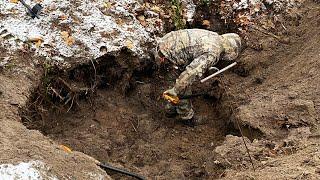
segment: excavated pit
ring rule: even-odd
[[[204,85],[197,84],[194,89],[195,92],[203,91],[209,93],[204,96],[195,98],[193,102],[197,113],[209,117],[205,124],[192,127],[164,116],[164,101],[161,97],[161,93],[173,84],[175,79],[179,74],[165,65],[156,65],[152,59],[141,60],[133,56],[126,48],[117,54],[107,55],[87,64],[82,64],[65,71],[56,69],[52,67],[44,69],[44,76],[39,86],[35,91],[26,109],[21,111],[23,122],[28,128],[38,130],[58,143],[89,155],[103,162],[107,162],[119,167],[123,167],[147,177],[172,178],[195,178],[216,177],[220,175],[223,169],[214,163],[215,157],[214,148],[222,142],[226,134],[239,134],[229,119],[230,112],[222,110],[220,100],[225,90],[218,79],[213,80],[209,83]]]

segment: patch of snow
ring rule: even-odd
[[[135,10],[142,6],[136,0],[90,0],[76,1],[54,0],[45,0],[41,1],[43,9],[39,19],[33,19],[26,14],[26,8],[20,3],[12,3],[8,0],[2,0],[0,3],[0,29],[0,45],[13,52],[20,49],[27,49],[35,52],[36,55],[46,57],[49,59],[63,59],[67,58],[76,60],[79,59],[90,59],[102,56],[106,52],[100,52],[100,47],[105,46],[108,52],[116,51],[125,46],[138,55],[143,56],[146,50],[143,45],[147,43],[152,43],[154,40],[150,34],[140,23],[135,16]],[[69,36],[73,39],[72,43],[68,44],[62,34],[67,31]],[[35,1],[25,0],[31,7],[35,5]],[[33,40],[38,38],[41,39],[41,43]]]
[[[39,161],[31,161],[29,162],[23,162],[16,165],[10,164],[1,164],[0,167],[0,179],[5,180],[27,180],[25,179],[32,180],[43,180],[41,179],[50,180],[57,180],[59,179],[51,175],[50,176],[46,173],[48,169],[43,162]]]

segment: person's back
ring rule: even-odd
[[[185,29],[183,30],[173,31],[169,33],[162,37],[159,43],[159,49],[164,56],[169,60],[177,65],[184,65],[188,64],[195,58],[205,53],[209,52],[215,52],[218,54],[220,54],[222,50],[222,46],[220,46],[222,38],[215,32],[210,31],[201,29]]]

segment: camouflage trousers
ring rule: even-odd
[[[165,107],[166,111],[167,114],[172,115],[178,115],[178,118],[182,120],[188,120],[193,118],[194,114],[194,112],[191,100],[189,99],[181,99],[178,104],[167,103]],[[190,95],[191,95],[191,89],[189,89],[183,94],[179,96]]]

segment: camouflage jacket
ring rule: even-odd
[[[232,60],[238,55],[240,46],[241,46],[240,39],[238,35],[232,33],[232,38],[236,37],[237,41],[230,43],[227,38],[222,35],[219,35],[215,32],[199,29],[185,29],[171,32],[167,34],[159,40],[158,45],[159,54],[161,52],[163,56],[171,62],[179,67],[185,67],[185,69],[180,75],[176,82],[174,87],[177,94],[184,94],[187,88],[195,81],[202,77],[203,74],[211,67],[217,63],[220,58],[220,55],[226,53],[233,56],[229,57],[226,56],[225,60]],[[233,50],[232,46],[236,47],[236,52],[229,52],[228,48]]]

